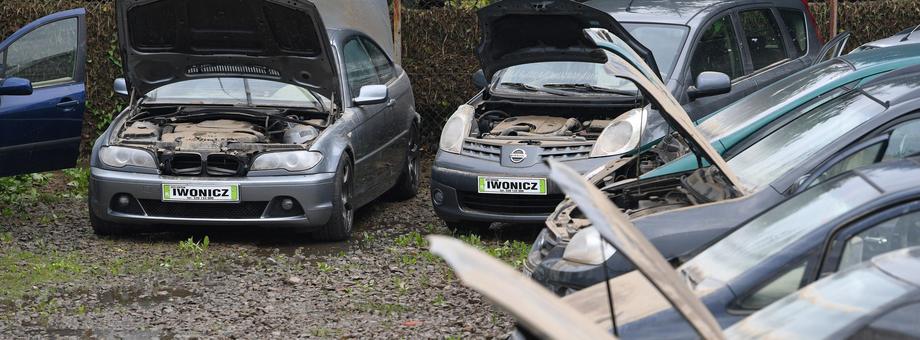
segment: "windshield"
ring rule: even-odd
[[[726,137],[765,118],[778,113],[784,113],[779,110],[793,104],[797,101],[810,95],[820,88],[854,71],[848,63],[840,60],[834,60],[817,67],[800,72],[770,85],[730,105],[707,118],[697,127],[709,141],[715,141]]]
[[[542,62],[512,66],[501,71],[495,78],[493,86],[500,89],[511,88],[515,90],[521,87],[510,84],[523,84],[538,88],[548,84],[585,84],[623,91],[632,92],[638,91],[634,83],[626,80],[617,78],[601,64],[584,62]],[[662,76],[666,83],[676,59],[679,55],[688,31],[686,27],[677,25],[634,23],[622,25],[638,40],[642,42],[653,52]],[[604,95],[609,95],[608,92],[599,91],[589,94]]]
[[[820,150],[834,142],[839,138],[884,110],[884,106],[859,91],[851,91],[800,116],[755,143],[728,161],[729,166],[734,170],[742,183],[749,191],[753,192],[764,188],[791,169],[816,155]]]
[[[779,338],[830,339],[839,331],[887,304],[903,298],[912,291],[913,287],[888,275],[873,266],[839,273],[819,281],[801,290],[774,303],[726,330],[726,339]]]
[[[707,249],[683,265],[681,269],[693,277],[694,281],[713,280],[727,284],[740,275],[780,252],[807,234],[856,207],[869,201],[880,195],[876,189],[860,177],[855,175],[848,175],[834,181],[821,184],[796,196],[758,216]]]
[[[244,105],[267,106],[296,107],[320,107],[317,95],[302,87],[269,80],[238,78],[206,78],[179,82],[163,86],[147,94],[145,103],[162,104],[192,104],[215,105]],[[247,96],[247,87],[251,97],[251,103]]]

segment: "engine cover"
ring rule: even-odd
[[[228,142],[251,143],[258,143],[267,141],[265,135],[253,124],[248,122],[231,120],[210,120],[197,123],[175,123],[166,128],[161,137],[161,142],[175,143],[177,150],[218,150]]]
[[[496,135],[507,135],[517,133],[522,133],[542,135],[559,134],[569,130],[574,126],[568,126],[570,118],[547,116],[519,116],[508,118],[495,125],[491,130],[491,134]],[[577,120],[574,122],[577,124]]]

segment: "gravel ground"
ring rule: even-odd
[[[427,177],[417,198],[404,202],[376,202],[358,211],[354,240],[341,243],[316,243],[305,235],[275,230],[199,229],[123,238],[101,238],[92,234],[83,198],[44,199],[16,204],[11,216],[0,217],[0,338],[195,338],[502,338],[511,328],[512,320],[476,293],[460,285],[445,263],[424,250],[423,234],[448,233],[429,205]],[[507,226],[483,236],[466,236],[466,240],[512,263],[518,263],[539,228],[535,226]],[[54,198],[61,185],[49,184],[39,190],[50,191]]]

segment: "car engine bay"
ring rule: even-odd
[[[591,106],[577,107],[514,105],[503,103],[499,105],[485,104],[478,106],[472,130],[471,137],[497,141],[559,141],[584,142],[595,141],[614,119],[635,106]]]
[[[253,159],[259,154],[272,151],[293,150],[307,150],[327,126],[327,119],[324,114],[281,109],[201,108],[174,107],[170,108],[151,108],[129,118],[116,132],[112,139],[112,145],[130,146],[147,149],[156,155],[161,172],[168,175],[241,176],[246,174]]]

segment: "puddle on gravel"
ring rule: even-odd
[[[192,291],[180,288],[165,288],[143,289],[132,287],[121,287],[108,290],[97,295],[98,302],[103,305],[128,305],[137,304],[144,307],[147,307],[162,303],[170,302],[178,298],[182,298],[195,295]]]
[[[29,332],[32,337],[45,337],[57,339],[63,338],[68,339],[160,339],[162,340],[175,339],[176,335],[172,332],[161,330],[110,330],[88,329],[48,329]]]

